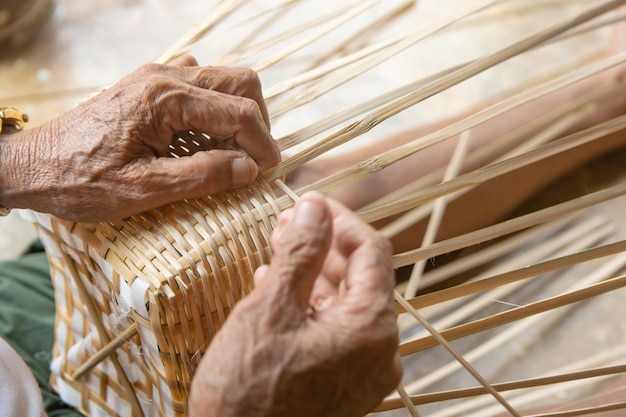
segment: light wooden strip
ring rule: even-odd
[[[254,15],[240,21],[232,27],[228,29],[229,31],[238,30],[242,27],[245,27],[254,21],[266,15],[271,14],[265,18],[265,20],[257,25],[257,29],[250,32],[237,44],[232,47],[230,52],[228,55],[234,54],[244,49],[249,43],[257,40],[263,31],[271,27],[274,22],[279,19],[280,15],[285,13],[299,2],[299,0],[281,0],[279,3],[273,4],[265,9],[258,12]],[[202,40],[207,41],[207,37],[206,37]]]
[[[478,166],[485,165],[487,161],[493,160],[497,155],[501,155],[522,139],[537,132],[539,129],[543,129],[551,123],[590,103],[607,97],[612,93],[620,92],[617,86],[613,89],[605,89],[601,87],[572,101],[567,102],[539,117],[520,126],[508,133],[481,147],[479,151],[472,152],[467,159],[468,166]],[[499,95],[499,97],[491,101],[491,103],[502,101],[529,89],[540,83],[550,82],[563,74],[597,61],[605,55],[597,52],[581,59],[560,67],[555,71],[540,77],[536,77],[532,80],[518,85]],[[398,197],[434,184],[442,180],[444,167],[442,167],[405,186],[391,192],[369,205],[373,205],[393,201]]]
[[[484,357],[520,335],[524,335],[528,328],[537,333],[541,329],[548,329],[570,311],[573,306],[569,305],[562,309],[550,311],[540,315],[536,315],[514,323],[491,337],[487,340],[464,354],[467,360],[474,361]],[[460,316],[455,321],[467,318],[471,314],[484,309],[487,305],[492,304],[494,299],[499,299],[503,294],[512,292],[520,287],[521,281],[486,292],[482,297],[471,302],[469,308],[463,307],[464,312],[458,314],[455,308],[450,314],[454,316]],[[574,284],[572,289],[581,289],[606,279],[624,267],[626,263],[626,257],[622,256],[613,260]],[[414,393],[443,379],[459,369],[459,365],[453,361],[443,366],[406,386],[407,392]],[[453,322],[445,318],[439,321]]]
[[[133,337],[138,334],[138,325],[134,323],[108,343],[78,368],[75,371],[71,377],[74,379],[79,379],[91,370],[120,347],[129,341]]]
[[[575,410],[571,410],[558,412],[548,413],[543,413],[540,415],[530,415],[527,417],[564,417],[587,416],[597,414],[601,412],[606,412],[626,409],[626,402],[619,402],[593,407],[583,408]]]
[[[574,291],[561,295],[533,303],[485,318],[442,331],[441,336],[450,341],[478,333],[537,314],[564,306],[576,302],[585,300],[626,286],[626,276],[623,275],[598,284],[593,285],[581,290]],[[406,355],[424,350],[436,346],[438,341],[432,337],[415,340],[400,347],[400,351],[402,355]]]
[[[573,255],[589,249],[608,237],[615,232],[616,226],[603,219],[595,217],[587,220],[549,238],[537,245],[525,249],[521,253],[506,260],[478,275],[474,275],[470,281],[460,285],[465,285],[479,282],[536,264],[540,262],[545,262],[549,258],[560,258]],[[515,291],[518,287],[526,284],[522,279],[487,288],[483,294],[478,296],[474,293],[436,304],[429,311],[430,315],[435,314],[441,317],[434,325],[438,330],[456,325],[495,301],[500,300]],[[417,339],[426,335],[423,330],[410,338]],[[546,273],[541,273],[528,278],[538,277]],[[473,298],[468,301],[469,297]]]
[[[409,11],[417,4],[417,0],[402,0],[395,7],[371,21],[365,27],[361,27],[356,33],[342,43],[335,46],[327,53],[319,57],[310,63],[309,69],[317,68],[330,60],[334,56],[343,56],[364,48],[373,43],[371,40],[374,35],[398,20],[398,18]]]
[[[521,415],[498,393],[481,374],[454,349],[442,335],[442,334],[432,327],[428,321],[422,317],[420,313],[409,304],[406,301],[398,292],[394,290],[394,296],[397,302],[401,304],[422,326],[424,326],[436,341],[441,345],[485,388],[500,404],[514,416],[521,417]]]
[[[584,107],[570,112],[557,121],[555,121],[545,129],[497,159],[489,165],[491,165],[513,157],[518,156],[554,139],[561,135],[574,125],[588,116],[594,111],[596,107],[594,103],[587,103]],[[429,210],[435,203],[429,202],[413,209],[381,228],[380,231],[386,237],[390,238],[402,232],[428,216]],[[472,191],[477,186],[472,186],[450,194],[446,197],[448,201],[452,201]],[[477,153],[489,152],[493,149],[481,149]],[[451,180],[451,178],[444,178],[444,182]],[[482,158],[482,155],[474,155],[477,157]]]
[[[154,62],[164,64],[183,54],[185,50],[204,36],[225,18],[238,9],[241,5],[245,3],[245,0],[223,0],[215,7],[214,7],[206,17],[195,25],[186,33],[154,60]]]
[[[421,248],[394,255],[393,262],[395,268],[413,263],[421,259],[428,259],[442,254],[451,252],[522,230],[560,217],[626,194],[626,183],[621,183],[603,190],[577,198],[567,202],[556,205],[485,228],[436,243],[426,248]]]
[[[541,85],[509,100],[499,103],[414,141],[385,152],[300,189],[298,193],[313,189],[324,192],[383,169],[388,166],[408,156],[474,127],[507,111],[601,71],[626,61],[626,52],[609,59],[600,64],[594,64],[561,78],[549,86]],[[540,148],[544,150],[563,145],[564,148],[553,150],[554,154],[603,136],[624,127],[624,118],[619,118],[598,125],[559,141]],[[360,211],[365,221],[370,222],[415,207],[416,203],[405,204],[402,198],[391,204],[372,206]],[[296,165],[307,162],[310,157],[318,157],[317,150],[310,150],[285,160],[286,168],[292,164]],[[336,138],[345,138],[361,129],[367,130],[377,123],[376,118],[368,121],[371,126],[367,128],[358,123],[353,124],[349,129],[329,139],[331,143]],[[522,162],[524,158],[535,158],[534,151],[522,156],[509,160],[519,162],[518,168],[531,162]],[[278,168],[265,174],[271,176],[282,173],[284,168]],[[580,143],[571,146],[565,145],[566,141],[582,139]],[[330,143],[325,140],[317,144],[322,149]],[[457,191],[455,189],[442,192],[441,195]],[[485,168],[485,170],[493,169],[497,164]],[[455,179],[460,181],[468,176],[462,176]],[[430,199],[435,199],[439,195],[433,195]],[[584,140],[582,135],[590,135]],[[503,174],[503,170],[494,175]],[[504,166],[510,162],[502,162]],[[448,185],[455,182],[451,180]],[[447,186],[443,183],[442,188]]]
[[[439,197],[435,202],[420,247],[425,247],[430,245],[434,242],[442,221],[449,198],[450,197]],[[470,134],[470,131],[464,131],[461,135],[444,176],[444,182],[448,181],[457,176],[462,166],[467,151]],[[404,296],[406,298],[412,298],[416,296],[419,284],[421,280],[426,260],[418,260],[413,266]]]
[[[345,121],[381,106],[391,101],[409,93],[461,67],[459,66],[454,68],[431,75],[385,93],[366,101],[338,112],[315,122],[283,137],[277,139],[279,147],[283,150],[304,142],[312,137],[329,129]]]
[[[256,71],[261,71],[278,62],[302,48],[334,30],[359,14],[365,11],[373,6],[382,0],[368,0],[366,1],[357,1],[353,7],[346,9],[346,12],[335,21],[319,30],[309,36],[298,41],[276,54],[265,58],[250,67]],[[272,118],[276,115],[272,113]]]
[[[574,254],[564,256],[507,272],[475,282],[460,285],[435,292],[423,295],[407,301],[410,304],[415,307],[421,308],[495,288],[517,281],[565,268],[592,260],[617,254],[626,251],[626,240],[622,240],[594,248],[581,251]],[[398,306],[398,315],[406,310]]]
[[[423,279],[423,286],[428,287],[463,272],[516,251],[531,241],[549,233],[561,227],[579,217],[581,213],[575,213],[560,219],[544,224],[516,234],[500,242],[496,245],[490,245],[476,252],[466,255],[447,264],[440,266],[425,273]],[[400,292],[402,289],[402,282],[397,287]]]
[[[420,417],[420,416],[415,406],[416,404],[412,402],[408,394],[404,388],[402,384],[398,384],[397,391],[404,406],[412,417]]]
[[[388,118],[425,99],[529,49],[571,28],[617,7],[622,1],[612,0],[590,9],[575,17],[542,30],[495,53],[485,56],[450,74],[414,92],[395,100],[319,142],[315,146],[285,160],[265,173],[269,178],[277,178],[332,149],[368,131]],[[304,188],[324,191],[379,170],[392,163],[472,127],[499,114],[553,91],[617,64],[626,60],[626,52],[608,59],[601,65],[591,65],[558,80],[549,89],[543,84],[525,93],[523,98],[517,97],[500,104],[495,108],[493,106],[466,119],[425,137],[372,158]]]
[[[349,12],[362,3],[358,1],[349,4],[339,9],[335,10],[314,19],[300,22],[292,28],[281,32],[263,41],[257,43],[245,49],[240,49],[235,52],[220,58],[213,65],[231,65],[235,63],[276,45],[285,40],[290,39],[296,39],[300,38],[300,34],[312,28],[318,28],[323,24],[328,22]],[[305,45],[314,41],[317,37],[309,40],[304,44],[294,48],[295,50],[299,49]],[[338,25],[335,25],[327,30],[334,30]],[[324,35],[327,31],[323,31],[318,36]],[[268,101],[268,97],[264,98]]]
[[[532,388],[572,381],[619,374],[626,373],[626,365],[616,365],[614,366],[604,367],[569,373],[537,378],[532,378],[502,383],[498,383],[491,385],[500,392]],[[478,386],[476,387],[414,395],[409,396],[413,404],[427,404],[459,399],[488,394],[484,387]],[[404,406],[403,402],[399,399],[386,399],[373,412],[382,412],[400,408]]]
[[[321,83],[309,89],[299,93],[298,95],[288,100],[283,101],[275,106],[271,106],[270,113],[273,117],[277,117],[310,102],[324,94],[334,89],[368,70],[373,68],[382,63],[420,41],[475,13],[477,13],[499,2],[501,0],[490,0],[481,2],[478,6],[474,6],[434,23],[425,28],[412,33],[397,42],[393,42],[394,38],[382,42],[391,42],[388,46],[362,64],[357,68],[349,68],[333,76]]]
[[[538,402],[562,393],[586,386],[594,382],[599,383],[614,376],[610,374],[604,375],[599,375],[593,372],[595,381],[589,381],[585,378],[579,378],[561,381],[557,381],[553,384],[528,389],[524,392],[512,393],[508,398],[518,407],[531,407]],[[557,369],[552,369],[533,378],[555,377],[559,378],[560,376],[579,372],[583,373],[601,367],[610,367],[624,364],[625,347],[619,345],[613,348],[603,349],[591,356],[586,356],[576,362],[568,363]],[[475,411],[474,417],[492,417],[500,414],[500,410],[490,406],[489,398],[484,397],[464,401],[445,408],[428,417],[455,417],[461,415],[469,417],[468,412]]]

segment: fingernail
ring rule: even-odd
[[[255,162],[250,158],[244,157],[240,157],[232,160],[231,164],[232,170],[232,180],[233,186],[239,186],[244,185],[249,183],[256,178],[258,172],[258,168]]]
[[[310,201],[302,201],[297,207],[294,221],[296,225],[303,226],[311,226],[318,227],[325,220],[326,214],[326,210],[319,203]]]

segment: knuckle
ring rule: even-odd
[[[261,114],[259,105],[254,100],[246,98],[241,98],[239,106],[239,116],[241,121],[245,124],[249,124],[258,123],[261,119]]]

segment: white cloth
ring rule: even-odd
[[[8,417],[45,417],[42,398],[40,390],[32,373],[26,364],[7,342],[0,338],[0,415]]]

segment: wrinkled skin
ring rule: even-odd
[[[44,125],[24,131],[0,136],[0,206],[11,208],[28,208],[76,221],[93,221],[123,218],[173,201],[215,193],[251,182],[257,176],[259,167],[273,167],[280,159],[280,153],[269,132],[269,120],[258,77],[252,70],[214,67],[199,67],[193,57],[183,56],[171,65],[145,65],[100,94]],[[233,135],[235,143],[246,152],[212,150],[177,159],[166,157],[174,132],[193,129],[225,137]]]
[[[343,206],[316,193],[306,193],[294,207],[281,215],[272,239],[274,253],[271,263],[258,269],[255,274],[256,288],[234,308],[224,326],[213,339],[193,379],[189,412],[192,417],[210,416],[231,417],[335,417],[362,416],[375,407],[399,382],[401,375],[400,359],[398,353],[398,333],[393,297],[393,274],[390,244]]]

